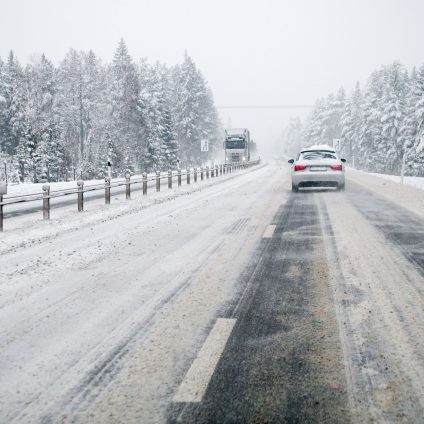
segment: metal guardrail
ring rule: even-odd
[[[186,185],[191,184],[191,176],[196,184],[199,176],[201,181],[245,169],[260,163],[260,159],[255,161],[223,164],[212,167],[196,167],[192,169],[188,168],[184,171],[180,169],[173,171],[170,170],[166,173],[157,172],[151,176],[144,172],[141,178],[131,179],[130,175],[126,175],[125,179],[113,181],[106,176],[104,184],[96,184],[85,186],[84,180],[77,180],[77,187],[73,188],[50,191],[50,185],[45,183],[42,187],[42,192],[38,193],[5,197],[0,194],[0,232],[3,232],[4,210],[5,206],[29,202],[42,201],[43,220],[50,220],[50,199],[60,197],[77,194],[77,207],[79,212],[84,211],[84,193],[92,191],[104,190],[105,196],[105,205],[110,204],[111,194],[111,189],[117,187],[125,186],[125,194],[127,200],[131,199],[131,186],[134,184],[142,184],[142,189],[143,195],[147,195],[148,191],[148,182],[155,181],[155,188],[156,192],[161,192],[161,180],[167,179],[168,189],[172,189],[174,179],[176,176],[178,186],[182,186],[182,178],[186,176]]]

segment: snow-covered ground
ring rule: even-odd
[[[62,422],[67,423],[115,423],[166,422],[167,407],[215,321],[240,294],[239,277],[250,279],[242,273],[256,251],[255,247],[287,200],[299,199],[288,210],[284,237],[294,237],[288,223],[303,210],[308,221],[300,237],[316,244],[317,251],[323,248],[313,230],[311,213],[319,209],[322,229],[331,223],[336,231],[328,235],[328,245],[341,250],[343,273],[335,266],[331,280],[341,308],[346,308],[355,326],[373,310],[373,327],[385,336],[376,343],[365,322],[352,339],[359,347],[355,363],[361,376],[363,346],[377,346],[391,366],[400,364],[412,375],[411,380],[419,385],[423,370],[413,351],[406,358],[398,357],[404,346],[413,346],[408,338],[400,344],[394,335],[417,331],[420,349],[423,340],[421,323],[422,307],[417,315],[403,311],[398,320],[390,315],[397,307],[409,309],[419,300],[415,287],[422,287],[422,277],[376,230],[352,203],[363,191],[378,206],[381,195],[424,216],[424,191],[351,170],[347,174],[347,192],[290,193],[289,166],[280,162],[266,165],[158,193],[152,192],[145,198],[138,192],[127,202],[123,193],[113,198],[110,206],[104,206],[102,198],[87,203],[87,212],[77,213],[75,204],[52,210],[52,221],[44,222],[40,216],[25,215],[7,220],[6,232],[0,236],[0,423]],[[372,375],[379,398],[385,402],[392,386],[382,386],[380,374]],[[355,283],[356,302],[345,302],[347,295],[340,276],[347,275],[347,283]],[[286,256],[294,261],[289,275],[302,275],[292,251]],[[326,278],[325,261],[320,257],[316,274]],[[381,322],[393,325],[387,332]],[[254,271],[254,279],[261,279],[261,273]],[[404,279],[407,271],[413,285]],[[322,214],[329,210],[330,221]],[[421,397],[422,384],[416,391]]]
[[[382,177],[382,174],[373,174],[353,169],[348,169],[346,173],[347,185],[347,190],[349,190],[350,183],[358,184],[364,187],[364,188],[384,197],[390,201],[424,218],[424,190],[420,187],[407,184],[400,184],[396,179],[386,178]]]
[[[424,177],[405,176],[403,184],[409,186],[411,186],[417,188],[421,190],[424,190]],[[384,174],[376,173],[372,173],[359,170],[354,170],[362,173],[372,176],[391,181],[397,183],[401,184],[401,177],[399,176]]]
[[[168,189],[166,180],[162,180],[162,188],[160,192],[156,192],[154,188],[149,187],[147,196],[143,196],[139,186],[137,191],[132,188],[131,201],[126,201],[124,185],[113,189],[111,193],[111,204],[106,206],[101,191],[91,192],[86,193],[87,200],[84,205],[84,212],[77,212],[76,194],[67,197],[73,200],[71,204],[51,209],[49,221],[43,221],[41,211],[25,213],[4,220],[4,232],[1,236],[0,254],[14,248],[48,239],[62,233],[72,231],[98,223],[112,220],[124,215],[137,213],[156,204],[174,200],[183,195],[187,195],[194,192],[206,190],[221,182],[236,178],[249,170],[235,172],[208,179],[201,180],[198,174],[198,182],[194,183],[192,175],[190,185],[186,185],[186,176],[182,178],[182,186],[178,187],[175,177],[172,189]],[[31,194],[38,193],[43,184],[24,184],[13,186],[10,191],[14,195]],[[7,206],[4,207],[5,214],[11,209],[22,209],[30,205],[36,205],[41,206],[41,200],[40,201]],[[52,184],[52,190],[75,188],[76,182],[61,182]],[[87,186],[102,183],[98,180],[86,181]],[[101,193],[99,198],[88,198],[91,194]],[[62,201],[63,197],[51,200],[52,205],[57,201]]]
[[[68,422],[97,397],[99,391],[104,393],[95,412],[102,417],[94,421],[90,416],[80,418],[80,422],[158,422],[157,415],[165,413],[164,400],[172,393],[188,355],[195,355],[197,347],[193,340],[202,340],[202,332],[225,301],[229,298],[238,275],[249,256],[249,252],[282,201],[281,182],[287,175],[287,169],[273,165],[256,167],[199,183],[128,201],[115,201],[109,207],[99,204],[83,214],[65,207],[57,210],[49,223],[38,219],[0,235],[0,320],[2,324],[0,333],[0,422]],[[129,352],[135,353],[134,363],[146,373],[141,390],[130,390],[139,378],[132,367],[122,379],[114,378],[123,390],[110,401],[104,389],[126,361],[119,360]],[[122,416],[110,416],[108,411],[102,416],[105,404],[124,402],[127,393],[135,397],[130,403],[131,414],[145,418],[128,421]],[[184,291],[185,295],[171,305],[169,301]],[[155,329],[147,332],[155,322]]]

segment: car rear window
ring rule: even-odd
[[[335,153],[328,151],[308,151],[300,153],[300,154],[299,160],[308,160],[327,159],[337,159]]]

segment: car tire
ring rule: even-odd
[[[298,186],[293,184],[292,185],[292,191],[293,193],[297,193],[299,190]]]
[[[345,184],[341,185],[338,186],[338,191],[343,191],[344,193],[345,189]]]

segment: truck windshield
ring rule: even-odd
[[[229,149],[244,149],[245,147],[245,140],[241,139],[227,139],[226,142],[226,148]]]

